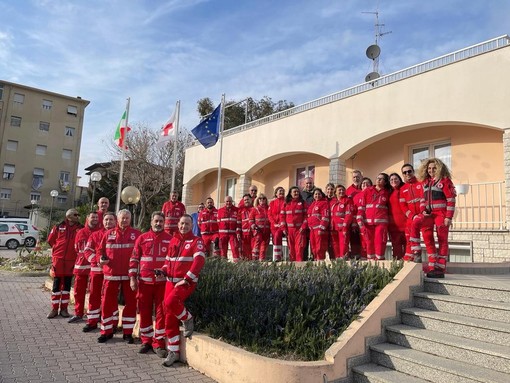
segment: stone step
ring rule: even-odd
[[[480,278],[480,276],[468,276],[464,275],[460,276],[448,276],[444,279],[432,279],[426,278],[424,281],[424,289],[428,292],[480,299],[498,302],[505,302],[510,303],[510,274],[493,276],[489,278]]]
[[[425,329],[419,329],[405,325],[396,325],[386,327],[387,342],[425,352],[429,352],[438,356],[450,359],[459,360],[463,362],[510,374],[510,347],[507,345],[498,345],[480,341],[437,332]]]
[[[510,378],[508,374],[471,364],[449,359],[388,343],[383,343],[370,346],[372,362],[397,371],[422,379],[433,382],[442,383],[463,383],[472,382],[495,383],[508,383]]]
[[[418,328],[424,328],[439,332],[501,345],[510,345],[510,323],[498,322],[490,320],[480,319],[460,315],[422,309],[414,307],[412,308],[405,308],[401,309],[401,315],[402,323],[411,326]]]
[[[353,382],[356,383],[427,383],[428,381],[387,368],[373,363],[369,363],[358,367],[353,367]]]
[[[415,307],[436,311],[451,313],[459,315],[508,323],[510,322],[510,303],[504,302],[496,302],[479,299],[439,294],[428,292],[416,292],[413,299]]]

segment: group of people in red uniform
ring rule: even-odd
[[[109,201],[103,197],[98,201],[99,211],[89,213],[83,227],[78,223],[79,215],[75,208],[68,210],[64,221],[53,228],[48,237],[48,242],[52,248],[52,263],[51,274],[54,280],[51,298],[52,309],[47,317],[51,319],[57,316],[70,317],[67,309],[73,273],[75,278],[74,286],[75,314],[69,319],[69,323],[82,321],[84,317],[85,294],[88,288],[89,300],[86,321],[83,332],[93,331],[100,325],[99,343],[105,343],[115,335],[120,317],[122,324],[123,340],[130,344],[134,343],[133,332],[138,310],[140,317],[140,337],[142,344],[139,352],[144,354],[153,351],[164,360],[163,365],[169,367],[180,358],[180,323],[184,328],[184,337],[192,337],[194,324],[192,316],[183,303],[194,292],[205,257],[203,240],[192,233],[192,217],[186,214],[184,205],[177,201],[177,193],[172,193],[169,201],[164,204],[163,210],[152,213],[150,230],[143,233],[131,226],[131,213],[127,210],[121,210],[116,214],[108,211]],[[123,292],[124,306],[120,314],[118,301],[119,291]]]

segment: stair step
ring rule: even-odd
[[[507,323],[510,323],[510,303],[506,302],[496,302],[473,298],[469,298],[457,296],[446,295],[428,292],[416,292],[414,295],[414,303],[416,307],[436,311],[440,311],[454,314]]]
[[[488,342],[500,345],[510,345],[510,323],[498,322],[490,320],[474,318],[460,315],[417,308],[405,308],[401,309],[401,315],[402,323],[411,326],[419,328],[424,328],[435,331],[472,339]]]
[[[425,291],[431,292],[486,300],[498,302],[505,302],[510,303],[510,274],[492,276],[489,278],[484,278],[476,275],[470,276],[465,275],[453,276],[449,276],[445,279],[424,279],[424,285]]]
[[[422,383],[427,383],[428,381],[387,368],[373,363],[362,365],[357,367],[353,367],[354,376],[353,377],[355,383]]]
[[[386,331],[388,342],[411,348],[418,351],[429,352],[435,355],[449,359],[453,359],[507,373],[510,373],[510,347],[501,345],[492,344],[480,341],[437,332],[425,329],[420,329],[405,325],[395,325],[386,327]]]
[[[472,382],[495,383],[508,383],[509,379],[508,374],[478,366],[429,354],[419,351],[388,343],[377,344],[370,346],[372,361],[388,368],[394,369],[400,372],[426,380],[439,383],[461,383]]]

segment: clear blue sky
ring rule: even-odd
[[[504,0],[328,0],[135,0],[16,0],[0,0],[0,79],[91,100],[86,110],[78,175],[84,176],[84,168],[96,162],[110,160],[105,143],[113,139],[114,131],[124,109],[126,97],[131,97],[130,123],[144,122],[157,131],[172,113],[176,100],[181,99],[181,127],[190,130],[199,122],[195,104],[200,98],[209,97],[219,104],[222,92],[228,100],[269,96],[275,100],[284,99],[299,104],[363,82],[365,75],[371,71],[371,63],[365,56],[366,47],[374,42],[374,15],[362,13],[379,10],[379,22],[385,24],[383,31],[393,31],[381,38],[380,73],[386,74],[510,32],[510,1]]]

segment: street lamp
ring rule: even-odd
[[[49,217],[48,230],[47,234],[49,235],[51,228],[52,213],[54,202],[55,196],[56,198],[59,194],[58,191],[54,189],[55,190],[51,190],[50,195],[52,197],[50,211]]]
[[[36,203],[37,205],[37,200],[31,200],[31,207],[30,220],[33,225],[34,223],[34,210]]]
[[[122,190],[121,194],[121,198],[123,202],[129,206],[137,204],[139,202],[141,195],[139,189],[133,186],[127,186]],[[135,213],[133,208],[133,222],[135,222]]]
[[[93,183],[93,189],[91,203],[90,209],[92,212],[94,202],[94,198],[95,194],[96,183],[100,181],[102,178],[102,174],[96,171],[92,173],[91,172],[90,179]]]

